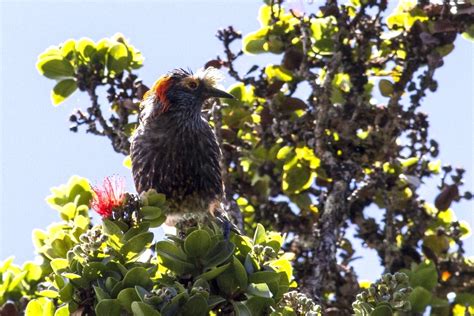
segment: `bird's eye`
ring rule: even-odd
[[[189,86],[187,87],[193,90],[195,90],[198,86],[197,82],[193,81],[190,81],[187,86]]]

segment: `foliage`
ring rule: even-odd
[[[202,313],[295,315],[312,314],[360,315],[421,314],[428,310],[434,315],[461,315],[473,310],[474,263],[464,255],[463,240],[471,234],[467,223],[455,219],[455,202],[472,199],[472,194],[462,189],[464,169],[444,165],[438,160],[439,144],[429,136],[428,116],[418,110],[425,95],[438,89],[434,75],[452,49],[458,33],[472,41],[474,20],[473,5],[403,0],[388,14],[388,0],[351,0],[344,4],[329,0],[321,6],[308,5],[306,10],[285,2],[267,0],[258,13],[260,28],[244,36],[232,27],[219,30],[217,36],[224,46],[223,55],[207,62],[205,66],[226,69],[234,82],[227,90],[237,98],[218,102],[204,112],[212,122],[222,149],[226,195],[234,218],[252,238],[237,235],[226,241],[216,226],[193,227],[183,235],[154,243],[151,229],[164,223],[166,208],[165,198],[155,192],[139,197],[129,193],[102,223],[93,227],[88,215],[91,190],[85,179],[72,178],[68,185],[55,189],[48,201],[59,212],[63,221],[33,235],[42,264],[27,263],[22,269],[6,261],[0,269],[4,301],[11,300],[20,311],[28,300],[27,314],[66,314],[75,310],[105,314],[125,312],[141,315]],[[52,104],[59,105],[77,89],[87,93],[92,103],[86,110],[76,110],[70,117],[72,132],[84,126],[89,133],[110,138],[114,150],[128,156],[129,138],[136,126],[140,100],[147,88],[133,72],[143,64],[142,54],[121,35],[95,42],[89,39],[69,40],[40,54],[37,67],[42,76],[58,81],[52,91]],[[359,242],[376,252],[387,274],[364,291],[350,263],[358,257],[352,243]],[[253,59],[256,54],[272,55],[272,64],[256,64],[247,70],[237,69],[236,61],[242,58]],[[434,201],[426,201],[419,192],[428,178],[439,179],[439,192]],[[101,109],[102,101],[111,107],[111,115],[107,120]],[[379,210],[378,216],[372,219],[367,211],[369,207]],[[106,86],[107,98],[100,99],[97,90]],[[354,237],[345,233],[349,225],[357,229]],[[234,51],[235,43],[241,39],[241,49]]]
[[[284,239],[279,233],[267,232],[261,224],[256,228],[253,238],[234,234],[229,241],[225,239],[220,227],[214,226],[191,227],[183,236],[169,236],[164,240],[153,243],[154,235],[150,228],[158,227],[165,221],[166,201],[164,196],[152,190],[139,197],[128,193],[121,205],[114,208],[110,216],[102,218],[102,224],[93,226],[89,219],[89,204],[93,192],[86,179],[72,176],[67,185],[52,189],[53,193],[47,200],[52,207],[60,211],[62,221],[50,226],[47,232],[37,230],[33,233],[36,250],[43,260],[41,265],[26,263],[23,268],[12,265],[13,257],[2,263],[2,304],[8,301],[18,302],[10,308],[22,310],[21,298],[27,303],[25,315],[67,315],[71,313],[106,315],[121,315],[126,312],[135,315],[207,315],[209,311],[224,313],[234,310],[239,315],[258,315],[272,312],[277,316],[284,309],[284,315],[296,315],[291,308],[305,308],[298,305],[285,305],[284,296],[289,290],[293,280],[291,263],[292,255],[281,250]],[[305,301],[306,306],[312,302]]]

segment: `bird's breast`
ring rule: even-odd
[[[165,194],[170,201],[179,204],[189,201],[209,203],[222,195],[222,185],[221,172],[219,164],[220,158],[220,151],[214,133],[208,125],[191,128],[180,128],[176,126],[167,130],[159,129],[152,131],[139,131],[133,140],[131,152],[132,160],[132,169],[137,190],[141,192],[153,189]]]

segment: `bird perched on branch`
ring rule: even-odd
[[[166,195],[169,205],[167,224],[173,225],[187,214],[204,215],[217,213],[223,197],[223,185],[220,164],[221,152],[213,130],[209,124],[201,115],[201,110],[204,102],[210,98],[234,98],[229,93],[215,88],[222,76],[215,68],[209,68],[195,74],[181,69],[176,69],[158,79],[153,86],[144,96],[141,104],[142,108],[139,119],[139,125],[131,141],[131,151],[132,171],[136,188],[139,193],[153,189]]]

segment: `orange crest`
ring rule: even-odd
[[[162,113],[166,112],[169,107],[169,102],[166,97],[166,94],[168,90],[172,84],[172,80],[170,76],[164,76],[160,77],[149,91],[147,91],[143,98],[144,100],[148,98],[150,94],[154,94],[155,98],[160,102],[162,106],[160,110],[161,114]]]

